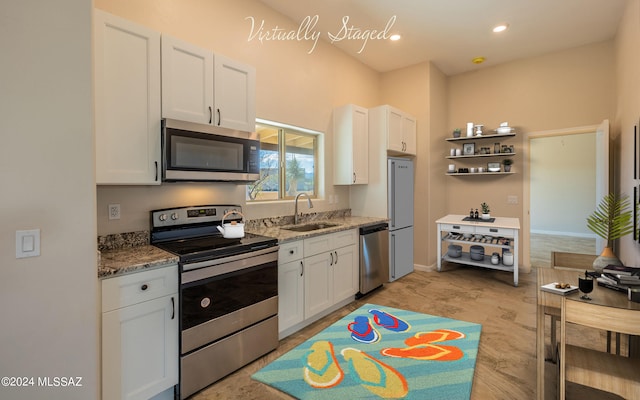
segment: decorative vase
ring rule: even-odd
[[[482,213],[481,218],[484,220],[489,220],[490,218],[490,213]]]
[[[453,133],[453,137],[455,138],[459,138],[461,135],[461,131],[459,130],[454,130]]]
[[[505,172],[510,172],[511,169],[511,165],[504,165],[504,168]]]
[[[608,265],[623,265],[622,263],[614,253],[611,247],[605,247],[600,255],[594,260],[593,265],[594,270],[599,273],[602,273],[602,270]]]

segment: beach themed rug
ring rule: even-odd
[[[433,400],[440,399],[453,400],[470,398],[473,377],[482,325],[372,304],[366,304],[290,351],[255,373],[252,378],[271,386],[299,399],[406,399]]]

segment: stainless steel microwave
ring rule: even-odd
[[[259,179],[260,169],[259,162],[260,140],[253,139],[251,134],[244,132],[221,133],[213,127],[187,122],[168,119],[162,119],[162,180],[167,182],[186,181],[197,181],[250,183]]]

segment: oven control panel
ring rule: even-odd
[[[186,225],[206,222],[213,223],[220,223],[224,215],[230,211],[235,211],[242,212],[242,207],[239,205],[214,205],[210,206],[202,206],[186,207],[170,208],[151,211],[152,228],[156,228],[173,226]],[[235,218],[226,218],[230,220]]]
[[[187,217],[190,218],[208,217],[217,215],[217,209],[215,208],[199,208],[197,209],[188,209],[187,212]]]

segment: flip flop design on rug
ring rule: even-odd
[[[370,322],[369,318],[365,316],[356,316],[353,322],[348,324],[347,328],[351,333],[351,337],[355,340],[362,343],[369,344],[377,342],[380,340],[380,335],[378,331],[374,328]]]
[[[408,384],[405,377],[392,367],[372,357],[363,351],[353,348],[345,348],[340,352],[348,363],[349,372],[349,376],[355,380],[368,390],[380,397],[385,398],[400,398],[404,397],[409,393]]]
[[[312,387],[322,389],[329,388],[339,385],[343,379],[344,374],[337,361],[334,351],[332,343],[328,341],[318,341],[313,344],[308,352],[302,358],[303,366],[303,376],[305,381]]]
[[[376,309],[370,309],[369,312],[374,315],[373,319],[376,324],[394,332],[404,332],[410,330],[410,325],[406,322],[387,312]]]
[[[446,329],[441,329],[430,332],[421,332],[405,340],[406,348],[386,348],[381,350],[381,354],[386,356],[400,358],[408,358],[420,360],[453,361],[461,359],[464,355],[461,349],[455,346],[434,344],[439,342],[464,338],[465,334],[460,332]]]
[[[430,332],[421,332],[417,333],[412,337],[405,339],[405,344],[408,346],[415,346],[421,344],[461,339],[467,336],[464,333],[447,329],[438,329]]]

